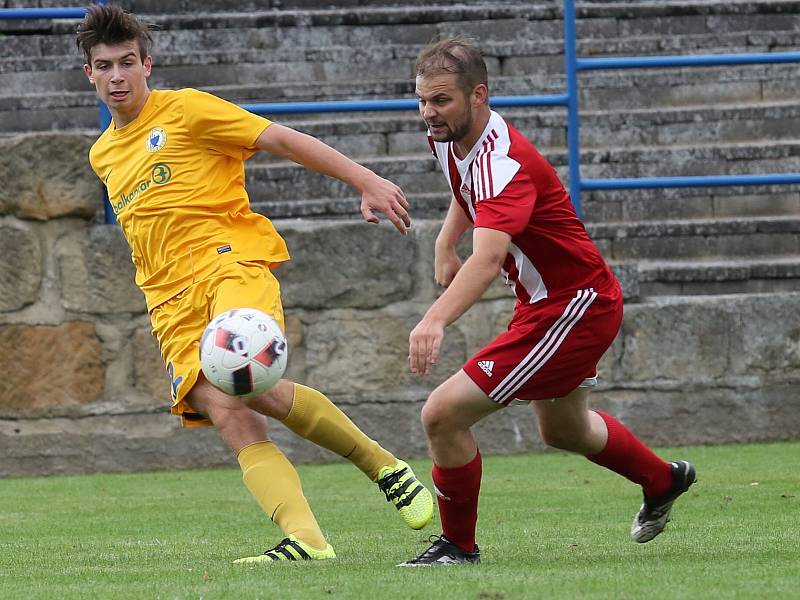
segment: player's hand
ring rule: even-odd
[[[445,288],[449,286],[462,266],[462,262],[452,246],[447,248],[437,248],[435,252],[434,268],[435,272],[435,280],[437,284]]]
[[[379,212],[385,215],[402,235],[406,235],[407,229],[411,224],[411,220],[407,210],[409,205],[401,189],[393,183],[376,175],[362,191],[361,212],[364,220],[371,223],[379,223],[379,217],[375,215],[373,211]]]
[[[409,365],[412,373],[421,376],[429,374],[433,365],[438,361],[440,348],[444,335],[444,323],[423,318],[412,331],[409,336]]]

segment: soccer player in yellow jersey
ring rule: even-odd
[[[131,249],[138,284],[144,293],[151,321],[171,381],[173,410],[185,426],[214,425],[240,461],[244,483],[267,515],[285,532],[285,539],[263,554],[237,560],[246,563],[334,558],[334,553],[310,510],[295,469],[267,435],[267,417],[278,419],[295,433],[350,460],[379,486],[410,527],[420,529],[432,519],[433,498],[405,464],[364,434],[321,392],[284,379],[268,392],[247,400],[226,395],[205,380],[200,370],[199,341],[204,328],[215,315],[237,307],[257,307],[284,325],[279,286],[271,270],[289,257],[286,245],[268,218],[251,212],[245,187],[244,161],[258,151],[266,151],[350,184],[362,194],[361,212],[367,222],[379,221],[373,211],[382,212],[403,235],[410,223],[402,190],[314,138],[252,114],[222,99],[190,88],[172,91],[150,90],[147,81],[152,69],[149,26],[117,6],[91,5],[77,31],[77,44],[85,56],[84,72],[110,110],[113,122],[94,144],[89,156],[93,170],[108,188],[110,201]]]

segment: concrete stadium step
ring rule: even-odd
[[[125,7],[156,21],[153,88],[200,87],[239,103],[413,97],[413,63],[419,49],[436,34],[467,33],[480,39],[487,55],[494,95],[564,93],[561,2],[477,1],[376,0],[365,4],[360,0],[248,0],[235,4],[222,0],[194,3],[183,0],[126,0]],[[797,171],[800,141],[800,109],[795,103],[800,64],[711,68],[581,72],[582,176],[595,178]],[[800,185],[586,192],[582,196],[587,229],[610,260],[634,265],[641,295],[743,293],[797,290],[800,276]],[[800,0],[749,2],[601,2],[582,0],[578,5],[578,51],[581,56],[643,55],[788,51],[800,47]],[[74,21],[0,22],[0,135],[30,131],[97,131],[96,98],[80,69],[82,60],[74,45]],[[410,199],[413,219],[442,218],[451,198],[436,164],[428,154],[421,123],[415,113],[370,113],[357,115],[300,115],[275,119],[317,135],[401,185]],[[358,200],[347,186],[261,155],[248,164],[247,177],[253,208],[276,219],[305,218],[359,219]],[[539,146],[566,182],[565,119],[564,110],[531,108],[501,111]],[[2,6],[31,5],[23,0],[7,0]],[[36,0],[39,5],[54,5],[55,0]]]
[[[157,56],[164,55],[161,86],[169,87],[213,80],[226,85],[253,83],[263,80],[341,80],[341,72],[352,72],[353,55],[379,56],[375,61],[361,59],[358,70],[361,78],[373,70],[385,78],[408,73],[417,50],[435,34],[456,31],[478,34],[486,48],[491,73],[502,76],[563,71],[559,2],[537,4],[483,1],[458,4],[440,3],[406,6],[372,5],[368,11],[354,7],[352,3],[325,3],[326,10],[298,9],[305,6],[318,7],[318,3],[296,3],[285,6],[275,2],[248,2],[237,5],[238,12],[213,12],[230,5],[222,2],[206,4],[203,12],[190,9],[186,3],[145,3],[140,6],[154,10],[153,20],[161,29],[156,32]],[[716,1],[699,8],[680,4],[658,8],[650,3],[629,3],[625,6],[591,5],[579,9],[580,52],[585,55],[711,51],[770,51],[797,47],[800,17],[790,11],[799,2],[766,3],[744,7]],[[74,45],[74,21],[6,21],[0,23],[0,56],[0,89],[16,93],[58,90],[78,91],[86,87],[78,68],[81,62]],[[219,64],[235,65],[226,71],[212,68]],[[303,49],[323,49],[310,58]],[[177,48],[186,58],[169,57]],[[177,14],[162,14],[173,6]]]
[[[304,41],[276,39],[274,32],[257,29],[203,29],[199,30],[153,31],[153,53],[156,67],[191,65],[239,64],[272,62],[290,65],[310,62],[315,64],[364,62],[371,56],[398,62],[409,72],[420,49],[428,40],[420,42],[391,42],[378,32],[353,45],[350,35],[329,43],[314,39]],[[584,40],[578,39],[578,55],[584,57],[627,55],[701,54],[755,52],[776,52],[792,50],[800,44],[800,32],[736,32],[709,35],[679,34],[666,39],[662,36],[629,36],[622,38],[589,37]],[[57,72],[70,71],[81,66],[82,58],[75,45],[74,33],[67,35],[8,35],[0,37],[0,73],[29,72]],[[491,74],[497,76],[535,73],[560,73],[564,72],[563,43],[560,34],[555,38],[543,37],[493,40],[481,35],[481,47]]]
[[[680,219],[724,219],[791,216],[800,214],[800,185],[787,186],[770,186],[611,191],[583,193],[582,202],[585,222],[599,224],[621,220],[655,222]],[[754,173],[787,172],[795,169],[799,148],[796,142],[783,149],[776,146],[758,147],[737,145],[725,148],[683,148],[678,151],[643,149],[637,154],[626,150],[615,153],[627,156],[634,164],[627,164],[612,153],[585,151],[582,160],[593,167],[582,175],[600,178],[657,175],[687,175],[720,174],[745,171]],[[248,164],[247,177],[251,198],[256,203],[272,203],[266,212],[271,215],[275,209],[283,217],[340,216],[348,205],[355,213],[358,203],[349,187],[335,180],[306,172],[301,167],[285,163]],[[409,198],[423,198],[421,215],[440,218],[446,211],[449,194],[436,162],[427,155],[418,154],[364,160],[369,167],[401,186]],[[566,182],[566,156],[563,152],[551,152],[548,156]],[[670,166],[677,163],[685,151],[691,155],[680,159],[680,164],[696,166],[681,173]],[[420,210],[412,201],[412,212]],[[750,161],[745,158],[749,156],[758,157]]]
[[[800,221],[796,218],[791,219],[770,219],[694,221],[677,221],[657,223],[622,223],[601,225],[589,224],[586,229],[618,273],[621,264],[630,295],[642,298],[663,295],[758,293],[800,290]],[[443,206],[449,201],[446,196],[431,194],[410,195],[413,220],[441,218],[415,209],[426,204]],[[253,209],[272,218],[279,229],[288,216],[280,212],[286,203],[273,202],[269,203],[254,203]],[[359,221],[358,199],[334,199],[340,211],[334,218]],[[292,214],[291,219],[313,217],[313,214],[302,215]]]
[[[341,182],[318,174],[308,172],[304,168],[288,162],[260,163],[248,164],[246,171],[247,187],[251,200],[259,202],[299,198],[305,200],[320,198],[350,198],[354,196],[352,188]],[[435,192],[446,192],[446,185],[435,161],[423,155],[406,155],[408,156],[386,157],[365,160],[361,163],[396,183],[408,194]]]
[[[669,109],[636,109],[625,111],[581,111],[581,149],[597,149],[657,146],[769,142],[800,139],[800,106],[794,101],[789,102],[703,107],[681,107]],[[424,126],[415,110],[364,117],[360,115],[324,115],[322,119],[285,115],[279,119],[282,123],[303,131],[334,145],[350,155],[359,156],[389,155],[422,152],[427,154],[428,148],[424,141]],[[546,153],[566,147],[566,115],[564,109],[528,107],[498,109],[516,128],[529,137],[542,152]],[[385,142],[361,155],[365,136],[385,136]]]
[[[261,9],[250,10],[229,5],[222,11],[198,4],[195,11],[176,13],[156,13],[138,12],[140,16],[155,24],[159,31],[260,30],[271,46],[308,41],[309,35],[318,43],[360,43],[359,32],[372,31],[380,27],[387,43],[412,39],[417,43],[426,43],[437,33],[454,29],[462,33],[470,33],[474,30],[497,36],[496,39],[529,39],[545,36],[552,39],[560,38],[563,29],[558,4],[490,1],[454,3],[428,3],[423,6],[370,6],[368,11],[361,7],[320,8],[291,10]],[[0,21],[0,31],[7,34],[24,33],[63,35],[73,34],[77,20],[40,20],[16,21]],[[490,32],[480,26],[488,21],[497,26]],[[449,23],[459,23],[460,27],[450,28]],[[474,23],[471,29],[465,23]]]
[[[307,49],[293,56],[286,50],[279,52],[256,45],[237,51],[194,52],[182,49],[178,43],[171,47],[185,54],[183,60],[173,51],[166,53],[163,64],[157,52],[152,87],[211,86],[222,89],[226,86],[263,86],[265,81],[278,88],[286,84],[306,82],[307,86],[284,92],[278,90],[265,93],[266,100],[284,96],[298,100],[331,99],[331,92],[322,85],[320,90],[308,89],[308,84],[335,84],[339,88],[334,97],[359,96],[359,82],[374,80],[389,83],[405,82],[407,92],[413,92],[413,63],[420,46],[387,44],[382,46],[366,45],[346,48],[325,46],[296,46]],[[592,92],[581,97],[590,108],[617,107],[622,100],[625,107],[713,102],[731,103],[740,100],[758,100],[787,97],[799,67],[795,64],[755,65],[706,68],[588,71],[581,74],[581,86]],[[83,91],[89,87],[81,70],[82,62],[75,49],[65,58],[44,58],[6,59],[0,62],[0,91],[7,96],[53,91]],[[488,62],[493,88],[506,88],[503,93],[562,93],[565,88],[561,49],[557,49],[551,67],[543,68],[548,63],[535,56],[489,56]],[[619,97],[619,88],[641,87],[634,97]],[[523,87],[516,92],[504,79],[521,80]],[[47,70],[28,69],[28,64],[41,66]],[[239,35],[246,38],[250,33],[243,31]],[[58,67],[47,69],[48,62]],[[800,44],[800,33],[795,41]]]
[[[581,196],[585,222],[652,221],[697,218],[701,219],[791,215],[800,214],[800,185],[783,185],[585,192]],[[379,173],[398,183],[409,197],[424,199],[411,209],[418,215],[442,217],[447,207],[449,194],[436,162],[430,156],[417,117],[391,122],[392,128],[381,132],[377,122],[362,120],[355,129],[354,122],[324,123],[325,139],[356,157]],[[605,149],[583,149],[584,175],[601,178],[625,176],[654,175],[719,174],[731,172],[762,173],[794,169],[798,151],[798,141],[782,144],[739,144],[724,146],[628,149],[612,151]],[[352,189],[332,179],[311,173],[291,162],[269,160],[266,155],[259,154],[247,163],[247,179],[252,202],[266,206],[266,214],[284,217],[325,217],[357,214],[357,202]],[[567,176],[565,151],[561,149],[544,152],[566,183]],[[680,171],[673,164],[703,166],[692,170]]]
[[[688,219],[742,218],[772,216],[791,216],[800,214],[800,186],[721,187],[711,190],[700,188],[685,189],[617,191],[600,194],[584,194],[582,198],[583,221],[587,224],[620,221],[654,221]],[[255,210],[274,218],[354,218],[358,216],[359,199],[354,195],[336,198],[300,198],[293,194],[279,198],[264,196],[252,196],[251,204]],[[413,218],[443,218],[449,205],[451,195],[445,188],[437,192],[419,193],[406,192]]]
[[[216,86],[237,85],[257,85],[265,82],[282,83],[318,81],[323,82],[348,81],[357,73],[357,80],[413,79],[413,66],[418,47],[404,53],[401,49],[391,46],[305,48],[275,50],[250,46],[242,50],[159,52],[154,49],[154,75],[150,82],[155,87],[197,87],[210,81]],[[0,60],[0,85],[4,95],[58,90],[69,91],[85,91],[89,85],[82,71],[83,60],[74,48],[66,57],[52,56]],[[240,37],[248,37],[248,31],[242,31]]]
[[[800,217],[793,215],[721,219],[705,219],[646,222],[586,223],[587,231],[608,260],[616,262],[686,260],[669,267],[677,272],[677,264],[714,259],[714,263],[725,261],[780,256],[787,260],[800,257]],[[326,218],[359,219],[359,199],[351,197],[292,203],[288,200],[255,201],[251,204],[254,210],[275,219],[296,218]],[[450,200],[446,194],[408,194],[412,219],[441,218],[443,209]],[[662,281],[669,270],[658,271],[654,266],[647,282]],[[766,267],[759,267],[752,273],[761,273],[760,277],[766,278]],[[673,283],[680,280],[676,274],[666,281]],[[692,274],[685,265],[682,272]],[[775,277],[781,278],[780,271]]]
[[[360,199],[354,196],[340,198],[286,199],[252,200],[250,204],[252,209],[273,219],[360,219]],[[412,220],[425,219],[438,219],[443,218],[449,206],[451,197],[447,192],[405,194],[410,206],[409,210]]]
[[[582,192],[581,199],[584,222],[635,221],[650,221],[698,218],[700,219],[790,215],[800,214],[800,185],[775,185],[771,186],[734,186],[715,188],[683,188]]]
[[[210,68],[204,79],[239,77],[240,83],[274,70],[283,73],[297,71],[296,80],[306,77],[309,70],[317,69],[317,80],[327,69],[333,78],[352,61],[352,53],[377,54],[385,61],[384,79],[397,69],[408,73],[416,51],[436,34],[458,32],[474,33],[485,47],[491,73],[502,76],[563,71],[560,2],[537,3],[484,1],[404,6],[371,5],[369,10],[358,9],[348,2],[343,6],[326,2],[324,10],[277,10],[278,2],[249,2],[237,4],[237,12],[214,12],[230,4],[212,3],[199,12],[179,3],[183,9],[174,14],[162,14],[173,5],[144,4],[155,11],[149,18],[160,27],[154,34],[157,62],[179,71],[164,79],[177,85],[196,82],[202,65],[235,64],[228,74]],[[580,7],[578,25],[579,51],[582,55],[647,54],[712,52],[773,51],[798,47],[800,16],[791,12],[800,2],[752,3],[747,6],[714,1],[699,7],[678,3],[663,7],[634,2],[622,7],[600,4]],[[28,86],[58,85],[60,89],[76,90],[76,80],[69,75],[82,62],[74,45],[74,21],[0,21],[0,55],[6,60],[0,61],[0,88],[21,93]],[[307,49],[322,49],[312,58],[305,56]],[[25,73],[45,69],[38,77],[24,77]],[[186,59],[168,58],[177,51],[186,55]],[[180,60],[185,60],[186,71],[180,72]],[[395,60],[384,60],[388,49]]]
[[[712,259],[748,258],[762,256],[800,256],[800,217],[792,215],[777,217],[752,217],[748,218],[617,223],[587,223],[587,230],[607,259],[613,261],[647,260]]]
[[[606,129],[599,127],[596,136],[586,138],[589,145],[605,137],[607,131],[626,136],[627,143],[656,143],[674,133],[684,132],[690,118],[680,111],[695,111],[697,120],[703,117],[724,120],[732,116],[743,119],[740,133],[732,123],[722,123],[697,135],[710,141],[716,132],[729,137],[762,131],[766,134],[780,133],[782,128],[776,123],[793,120],[794,86],[800,75],[799,64],[686,71],[667,70],[642,73],[594,73],[581,80],[581,107],[584,112],[605,111]],[[95,95],[79,68],[62,75],[70,80],[53,82],[44,77],[30,86],[23,86],[25,93],[14,92],[10,83],[0,88],[0,131],[41,131],[89,128],[97,122]],[[401,98],[414,98],[414,84],[410,76],[398,79],[377,79],[358,81],[325,81],[275,82],[269,77],[257,77],[254,84],[194,85],[237,103]],[[494,77],[491,92],[497,95],[559,94],[564,92],[563,76],[521,76]],[[156,70],[151,82],[153,88],[167,89],[193,83],[182,80],[173,85]],[[531,109],[530,114],[552,113],[561,116],[549,126],[563,127],[564,109]],[[6,73],[0,79],[20,76],[29,77],[30,73]],[[291,117],[296,120],[313,120],[310,115]],[[396,113],[382,113],[384,118],[395,118]],[[198,73],[196,82],[201,83],[203,79]],[[331,119],[330,114],[316,119]]]
[[[754,144],[790,143],[800,138],[800,107],[793,101],[736,106],[682,107],[667,109],[634,109],[627,111],[601,111],[583,110],[581,118],[581,150],[606,151],[613,148],[675,146]],[[419,153],[427,155],[422,123],[415,110],[401,112],[278,116],[277,120],[322,139],[349,155],[358,158]],[[85,131],[91,135],[97,132],[98,115],[95,101],[90,94],[43,95],[24,98],[0,98],[0,131],[6,134],[33,131]],[[500,110],[502,114],[533,141],[544,154],[551,159],[554,152],[562,152],[566,144],[566,115],[562,108],[516,108]],[[24,99],[47,109],[26,109]],[[265,160],[267,155],[259,155],[256,160]]]
[[[788,172],[795,172],[800,154],[800,139],[770,144],[763,143],[696,146],[675,146],[664,148],[588,149],[582,153],[582,177],[587,178],[635,177]],[[351,190],[346,186],[323,176],[309,173],[299,166],[289,162],[263,163],[255,162],[248,165],[247,174],[248,188],[253,199],[342,197],[352,195]],[[436,191],[446,191],[444,179],[429,154],[415,154],[386,156],[363,159],[363,163],[383,176],[393,180],[408,193],[422,193]],[[566,182],[566,151],[550,151],[547,157]]]
[[[669,261],[641,261],[636,264],[638,275],[640,299],[666,295],[687,295],[765,293],[800,291],[800,253],[793,256],[762,256],[752,259]]]
[[[701,105],[684,107],[632,108],[628,110],[587,110],[581,112],[581,146],[588,148],[611,146],[666,146],[678,144],[707,144],[800,138],[800,108],[795,101],[777,101],[742,104],[716,104],[707,106]],[[554,115],[562,118],[551,126],[566,129],[565,116],[562,111]]]
[[[676,261],[673,255],[644,258],[627,257],[621,260],[610,255],[605,232],[589,225],[589,231],[622,280],[629,299],[646,299],[656,296],[679,295],[765,293],[800,291],[800,252],[796,251],[781,255],[763,253],[754,258],[731,255],[713,258],[701,256]],[[304,215],[280,213],[288,202],[254,203],[254,209],[270,216],[280,231],[283,221],[320,216],[312,214],[315,203],[303,203],[303,207],[313,209]],[[419,206],[438,204],[440,208],[449,201],[446,196],[431,194],[409,195],[414,222],[441,217],[420,212]],[[332,200],[341,211],[335,215],[327,214],[326,220],[333,218],[358,222],[360,218],[357,198]],[[693,229],[708,235],[708,223],[680,223],[680,232],[685,233]],[[637,224],[626,224],[628,233],[638,234]],[[662,228],[675,230],[677,223],[665,223]],[[744,229],[766,229],[762,223]],[[726,224],[718,224],[718,233],[726,228]]]
[[[319,9],[321,5],[327,8],[350,8],[363,7],[363,0],[315,0],[246,0],[236,3],[236,10],[250,12],[261,10],[302,10]],[[149,14],[165,13],[176,14],[197,11],[197,3],[184,0],[130,0],[126,4],[131,12]],[[369,0],[369,7],[415,6],[429,6],[441,2],[426,0]],[[231,4],[230,0],[204,0],[202,6],[205,11],[223,11],[230,10]]]
[[[203,88],[234,101],[308,101],[337,98],[413,97],[413,62],[419,47],[406,46],[376,48],[323,48],[289,52],[254,50],[159,54],[151,86],[166,89],[188,86]],[[657,110],[676,106],[702,106],[714,104],[794,102],[793,83],[800,71],[800,66],[775,65],[767,67],[740,67],[732,73],[718,69],[587,73],[582,77],[581,104],[585,110],[619,110],[637,115],[642,110]],[[82,126],[93,121],[92,114],[72,109],[88,105],[81,93],[91,96],[91,89],[82,72],[80,59],[29,58],[22,61],[0,59],[0,98],[12,109],[32,118],[31,130],[41,130],[35,113],[37,109],[58,108],[63,115],[74,115]],[[493,94],[564,93],[564,79],[560,56],[554,69],[542,69],[543,62],[536,57],[506,57],[494,59],[502,68],[496,67],[489,58],[490,71],[501,75],[492,78]],[[48,120],[47,130],[74,127],[68,119]],[[37,71],[30,66],[53,64],[60,66],[57,70]],[[11,119],[17,130],[23,130],[28,119]],[[355,72],[360,81],[351,81]]]
[[[361,26],[378,24],[411,25],[427,23],[444,24],[450,21],[523,20],[556,23],[554,39],[561,36],[561,3],[541,1],[535,4],[497,0],[466,1],[454,5],[450,2],[371,2],[368,11],[351,0],[344,2],[325,2],[321,11],[319,2],[244,2],[235,4],[237,12],[230,12],[230,3],[219,0],[199,5],[187,2],[132,1],[127,3],[137,13],[147,16],[165,30],[280,26],[314,28],[329,26]],[[784,0],[780,2],[705,2],[701,4],[680,2],[656,3],[651,2],[599,3],[581,2],[578,7],[578,35],[587,38],[651,36],[671,37],[680,34],[714,35],[722,33],[751,30],[774,32],[794,31],[800,9],[800,2]],[[72,33],[75,22],[37,20],[0,22],[0,30],[10,33],[19,31],[26,32]],[[479,33],[488,34],[484,27]],[[15,5],[15,0],[5,5]],[[533,39],[526,35],[519,38]]]
[[[679,145],[657,148],[645,146],[627,148],[589,149],[581,154],[582,164],[581,173],[584,178],[686,176],[755,174],[762,173],[788,173],[797,171],[800,148],[800,139],[771,142],[758,141],[723,144]],[[567,159],[551,154],[556,165],[561,165]]]

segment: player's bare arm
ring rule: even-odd
[[[444,288],[448,287],[461,267],[462,262],[457,253],[456,248],[458,243],[465,232],[471,227],[471,223],[453,196],[443,224],[435,244],[435,259],[434,263],[435,281]]]
[[[473,253],[464,263],[445,292],[434,302],[418,325],[412,331],[409,337],[409,362],[412,373],[423,376],[428,374],[433,364],[437,363],[445,328],[456,320],[474,304],[478,301],[500,271],[506,256],[511,239],[509,234],[496,230],[485,228],[475,228],[473,235]]]
[[[281,125],[273,123],[264,130],[255,142],[259,149],[302,165],[309,169],[338,179],[357,189],[362,194],[361,211],[363,218],[369,223],[378,223],[379,219],[373,212],[383,213],[404,236],[411,222],[408,212],[408,203],[401,189],[393,183],[379,176],[367,168],[353,161],[342,154],[314,137]]]

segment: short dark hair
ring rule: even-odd
[[[125,11],[122,7],[115,5],[104,5],[92,4],[87,7],[85,17],[78,27],[76,45],[83,51],[87,64],[91,64],[91,49],[100,44],[114,45],[135,40],[138,44],[142,62],[148,54],[152,41],[149,31],[155,26],[149,23],[144,22],[134,15]]]
[[[462,36],[458,36],[435,40],[422,50],[417,59],[415,67],[417,76],[426,76],[446,74],[456,74],[461,86],[467,94],[471,92],[475,85],[482,84],[488,86],[488,74],[482,51],[473,40]]]

